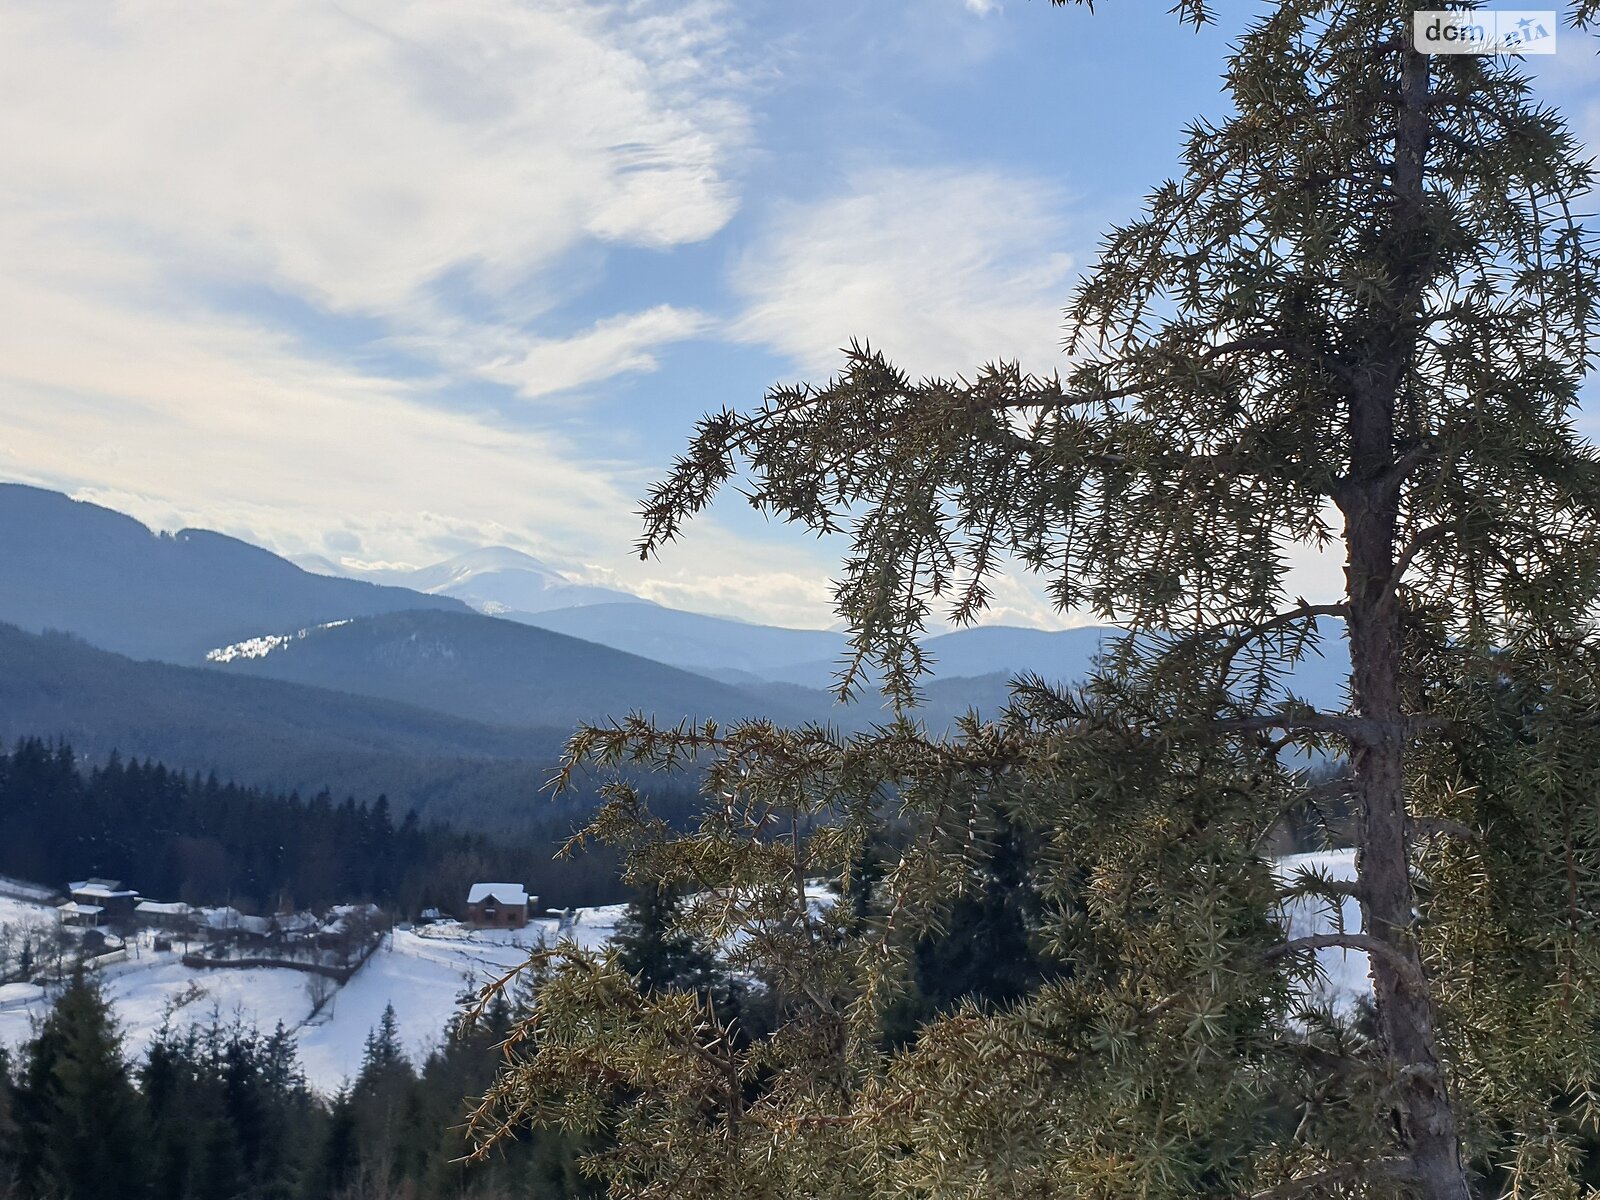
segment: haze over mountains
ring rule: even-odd
[[[176,767],[219,771],[247,784],[385,791],[399,804],[492,825],[496,794],[514,791],[524,803],[575,723],[642,710],[663,721],[764,716],[789,724],[822,719],[848,730],[884,719],[877,697],[840,707],[828,693],[846,644],[839,632],[777,628],[673,609],[578,580],[516,550],[488,547],[418,570],[383,570],[355,580],[325,560],[313,572],[247,542],[199,529],[158,535],[126,515],[37,488],[0,484],[0,622],[17,628],[0,630],[0,737],[66,736],[82,751],[158,757]],[[1067,682],[1087,673],[1104,631],[980,627],[932,637],[925,646],[936,666],[920,716],[937,730],[971,707],[992,715],[1007,699],[1007,679],[1024,671]],[[1336,654],[1297,670],[1294,685],[1318,703],[1337,702],[1344,667]],[[72,638],[33,636],[59,630]]]
[[[16,484],[0,484],[0,620],[33,632],[54,629],[75,633],[96,645],[135,657],[198,663],[211,648],[258,634],[342,619],[419,608],[469,611],[464,601],[358,581],[313,576],[266,550],[218,533],[189,529],[172,534],[156,534],[131,517],[57,493]]]
[[[530,614],[575,606],[609,603],[652,603],[627,592],[573,581],[555,569],[522,552],[508,547],[490,547],[470,551],[434,565],[413,569],[360,569],[334,563],[323,556],[308,556],[294,560],[306,569],[320,574],[358,579],[377,584],[408,588],[425,594],[454,597],[487,614]]]

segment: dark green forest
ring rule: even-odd
[[[100,765],[84,766],[69,746],[27,737],[0,756],[0,873],[57,887],[88,876],[116,877],[151,898],[233,906],[260,913],[370,900],[404,916],[434,905],[450,912],[474,880],[518,879],[553,907],[611,902],[622,898],[613,860],[603,855],[556,861],[553,857],[571,822],[550,815],[543,829],[495,839],[420,822],[414,813],[396,814],[385,797],[336,799],[326,791],[306,798],[202,778],[147,761],[125,761],[114,754]]]
[[[444,1030],[440,1047],[419,1063],[409,1060],[398,1040],[391,1014],[369,1035],[357,1078],[336,1097],[322,1098],[306,1087],[293,1036],[281,1026],[269,1032],[225,1022],[163,1031],[142,1059],[130,1065],[124,1058],[114,1015],[93,983],[79,978],[67,987],[34,1038],[12,1055],[0,1048],[0,1196],[12,1200],[340,1200],[355,1197],[403,1196],[416,1200],[537,1196],[555,1200],[600,1194],[576,1170],[577,1145],[559,1134],[534,1133],[480,1165],[459,1162],[469,1148],[461,1131],[470,1096],[481,1092],[493,1077],[497,1044],[510,1026],[515,1000],[501,997],[474,1028]]]

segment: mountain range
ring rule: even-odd
[[[506,546],[476,549],[423,568],[364,568],[335,563],[323,556],[305,556],[292,560],[305,569],[323,575],[357,579],[380,585],[403,587],[429,595],[453,597],[487,614],[530,614],[578,606],[614,603],[651,604],[647,600],[616,589],[576,582],[530,555]]]
[[[780,628],[673,609],[609,588],[591,585],[516,550],[493,546],[423,568],[358,572],[324,559],[302,566],[241,540],[202,530],[156,533],[126,515],[37,488],[0,483],[0,621],[13,627],[0,635],[0,736],[68,736],[80,749],[157,756],[175,766],[228,773],[242,782],[281,787],[331,786],[380,791],[423,810],[488,812],[551,765],[573,725],[642,710],[663,721],[764,716],[787,724],[820,719],[850,731],[884,719],[873,696],[841,707],[828,694],[847,644],[841,632]],[[1006,702],[1009,678],[1025,671],[1063,682],[1084,677],[1107,631],[1089,627],[1056,632],[990,626],[931,636],[924,645],[934,667],[920,716],[937,730],[971,707],[991,715]],[[1299,666],[1293,684],[1316,703],[1338,703],[1344,668],[1336,655]]]
[[[52,629],[74,633],[97,646],[139,658],[199,663],[208,650],[265,632],[278,632],[330,621],[423,608],[469,613],[465,601],[362,581],[314,576],[267,550],[218,533],[192,529],[158,534],[122,513],[42,489],[0,483],[0,620],[34,632]]]

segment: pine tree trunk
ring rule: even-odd
[[[1352,766],[1361,821],[1357,863],[1365,932],[1394,948],[1394,958],[1373,954],[1371,968],[1380,1037],[1399,1084],[1395,1116],[1406,1189],[1427,1200],[1465,1200],[1470,1196],[1454,1117],[1435,1040],[1432,1007],[1413,934],[1415,898],[1410,874],[1404,764],[1407,735],[1400,685],[1401,615],[1394,576],[1402,478],[1397,462],[1396,409],[1413,351],[1414,334],[1404,331],[1421,302],[1419,279],[1424,277],[1423,177],[1428,137],[1428,65],[1426,57],[1408,49],[1402,71],[1395,160],[1395,214],[1391,240],[1395,309],[1384,333],[1374,324],[1373,372],[1350,402],[1351,470],[1336,499],[1345,516],[1350,645],[1354,702],[1367,730],[1352,747]]]

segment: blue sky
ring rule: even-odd
[[[1061,308],[1105,225],[1133,212],[1144,190],[1174,171],[1184,122],[1223,110],[1217,77],[1228,39],[1253,7],[1226,5],[1219,27],[1198,34],[1132,0],[1061,12],[1038,0],[816,0],[804,5],[718,0],[273,0],[195,5],[187,0],[0,0],[0,310],[0,477],[52,486],[123,509],[161,528],[206,525],[291,553],[421,565],[474,546],[503,543],[678,606],[794,625],[830,624],[827,582],[837,551],[726,502],[657,563],[632,560],[633,504],[706,408],[752,403],[772,381],[826,376],[847,338],[864,335],[915,372],[956,372],[1001,354],[1043,371],[1057,365]],[[1600,77],[1592,44],[1565,30],[1561,54],[1539,63],[1543,89],[1589,138],[1600,129]],[[1035,588],[1017,579],[1001,589],[992,620],[1059,625]],[[1329,563],[1306,562],[1307,591],[1332,579]]]

